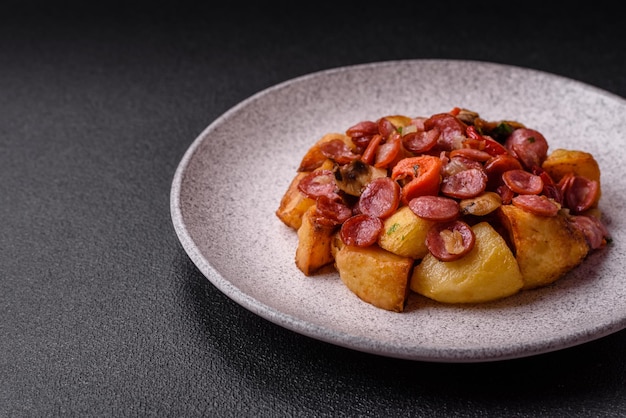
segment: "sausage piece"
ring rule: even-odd
[[[310,198],[315,199],[323,195],[327,196],[332,199],[340,199],[338,186],[337,186],[333,172],[330,170],[318,170],[310,173],[301,180],[298,186],[298,190]]]
[[[427,132],[432,129],[438,129],[439,135],[437,142],[437,146],[442,150],[449,151],[459,148],[464,138],[467,127],[463,122],[454,116],[448,113],[441,113],[433,115],[424,122],[424,128]]]
[[[373,180],[367,184],[360,197],[358,203],[358,209],[360,213],[384,219],[394,213],[399,206],[401,190],[399,185],[389,177],[381,177]]]
[[[519,195],[512,198],[512,204],[537,215],[544,216],[555,216],[560,209],[560,205],[543,195]]]
[[[520,160],[527,169],[531,170],[536,166],[540,167],[547,157],[548,144],[544,136],[539,132],[535,130],[526,128],[521,128],[513,131],[505,141],[505,147],[511,154]]]
[[[437,223],[430,228],[427,234],[426,241],[426,245],[432,255],[441,261],[453,261],[459,259],[472,250],[475,244],[475,234],[468,224],[460,220],[456,220],[448,223]]]
[[[439,196],[430,196],[426,195],[413,198],[408,205],[412,212],[424,219],[439,222],[446,222],[454,220],[459,216],[460,210],[459,203],[455,200],[450,198]]]
[[[364,214],[358,214],[347,219],[342,225],[340,231],[340,239],[347,245],[361,247],[367,247],[373,245],[378,239],[384,228],[384,224],[382,220],[378,218]]]
[[[502,178],[504,182],[514,193],[521,194],[540,194],[545,186],[541,177],[524,170],[519,169],[517,170],[510,170],[503,173]]]

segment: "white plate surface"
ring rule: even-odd
[[[500,360],[535,355],[581,344],[626,328],[625,226],[626,178],[622,164],[626,159],[626,100],[602,90],[567,78],[534,70],[484,62],[444,60],[411,60],[374,63],[327,70],[290,80],[260,92],[238,104],[208,126],[191,145],[178,166],[171,188],[171,214],[176,233],[189,257],[212,284],[237,303],[265,319],[296,332],[344,347],[395,358],[439,362],[475,362]],[[306,150],[326,132],[342,132],[358,121],[394,114],[424,116],[449,110],[456,106],[472,109],[488,120],[517,120],[544,133],[552,148],[581,149],[592,153],[601,165],[603,194],[600,204],[613,239],[611,246],[588,257],[582,265],[548,288],[523,292],[499,302],[467,306],[449,306],[413,295],[404,313],[387,312],[362,302],[344,286],[335,272],[306,278],[294,265],[296,234],[281,223],[274,213]]]

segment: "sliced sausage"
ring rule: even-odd
[[[389,177],[381,177],[373,180],[367,184],[360,197],[358,203],[358,211],[363,214],[384,219],[394,213],[398,207],[400,202],[401,192],[400,186]]]
[[[484,165],[484,169],[488,177],[488,183],[487,188],[490,190],[494,190],[498,187],[503,184],[502,175],[506,171],[519,169],[523,168],[521,163],[518,159],[507,153],[508,154],[501,154],[486,161]]]
[[[325,142],[320,145],[320,150],[323,155],[328,158],[336,162],[341,165],[349,163],[354,160],[358,159],[360,156],[354,153],[346,143],[340,139],[333,139],[333,140]]]
[[[583,212],[592,207],[597,200],[600,190],[598,182],[594,180],[590,180],[584,177],[578,176],[573,176],[571,180],[567,183],[567,187],[564,193],[564,201],[569,209],[576,214]]]
[[[608,232],[605,226],[597,218],[590,216],[577,215],[570,217],[570,220],[575,227],[582,232],[585,237],[587,243],[591,249],[596,249],[604,247],[606,244],[606,238],[608,238]]]
[[[428,230],[426,241],[426,245],[432,255],[441,261],[453,261],[459,259],[472,250],[475,244],[475,234],[468,224],[460,220],[456,220],[448,223],[436,223]]]
[[[460,120],[456,117],[448,113],[434,114],[424,122],[424,129],[427,131],[437,128],[439,132],[439,136],[437,141],[437,145],[441,150],[450,151],[459,148],[462,141],[464,139],[467,126]]]
[[[346,133],[352,140],[355,145],[361,149],[365,149],[374,135],[378,134],[378,123],[371,121],[362,121],[347,129]]]
[[[479,149],[473,148],[460,148],[450,152],[450,157],[460,156],[479,162],[485,162],[493,157],[485,151]]]
[[[483,170],[475,168],[465,170],[461,171],[451,176],[448,176],[443,179],[441,186],[441,193],[447,196],[461,199],[475,197],[479,195],[485,191],[487,183],[487,177]]]
[[[392,134],[384,144],[378,146],[375,157],[374,166],[378,168],[386,168],[394,161],[396,161],[400,154],[402,146],[402,140],[400,134],[396,133]]]
[[[352,209],[341,201],[331,199],[327,196],[323,195],[318,197],[316,201],[315,220],[316,224],[322,226],[333,227],[343,223],[352,216]]]
[[[347,245],[361,247],[367,247],[373,245],[377,240],[384,228],[384,222],[379,218],[363,214],[358,214],[347,219],[342,225],[340,231],[340,239]]]
[[[412,212],[424,219],[439,222],[446,222],[454,220],[459,216],[460,210],[459,203],[453,199],[441,196],[421,196],[412,199],[408,205]]]
[[[560,205],[547,197],[542,195],[519,195],[512,198],[512,204],[520,208],[540,216],[555,216],[560,209]]]
[[[402,137],[403,146],[409,151],[418,154],[424,153],[432,149],[437,143],[440,133],[439,129],[435,127],[429,131],[419,130],[407,134]]]
[[[521,128],[513,131],[504,144],[508,152],[520,160],[527,169],[531,169],[536,166],[540,167],[547,156],[548,144],[544,136],[539,132],[535,130],[526,128]]]
[[[543,181],[540,176],[535,175],[525,170],[518,169],[516,170],[510,170],[503,173],[502,178],[504,182],[514,193],[521,194],[537,194],[541,193],[544,187]]]
[[[298,186],[299,191],[300,191],[309,198],[316,199],[317,197],[325,195],[332,199],[340,198],[338,193],[339,189],[336,184],[334,175],[331,170],[317,170],[310,173],[301,180]]]

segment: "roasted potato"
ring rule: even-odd
[[[522,288],[524,284],[520,270],[513,254],[502,236],[487,222],[482,222],[472,226],[475,236],[475,246],[470,252],[458,260],[445,262],[439,260],[429,253],[423,259],[414,269],[410,282],[410,289],[417,293],[437,301],[447,303],[472,303],[485,302],[502,298],[515,294]]]
[[[333,262],[333,257],[331,247],[333,239],[335,234],[335,230],[326,226],[321,226],[316,223],[313,216],[317,207],[313,205],[305,212],[300,226],[297,232],[298,240],[298,245],[296,249],[295,261],[298,268],[307,276],[311,275],[324,266]]]
[[[589,248],[582,233],[571,225],[562,212],[550,217],[536,215],[512,205],[503,205],[498,210],[498,214],[503,226],[508,233],[511,244],[524,281],[523,289],[529,289],[550,284],[581,263],[588,253]]]
[[[296,174],[282,198],[279,207],[276,212],[277,217],[285,224],[293,229],[298,230],[302,223],[302,217],[309,208],[315,204],[314,200],[305,196],[304,194],[299,191],[298,187],[299,181],[309,173],[306,172],[301,172]]]
[[[279,206],[275,213],[279,219],[288,226],[296,230],[299,228],[302,222],[302,217],[309,208],[315,204],[314,200],[304,195],[298,188],[299,182],[311,172],[298,172],[290,184],[282,198]],[[316,170],[332,169],[334,165],[332,161],[326,158]]]
[[[390,216],[384,220],[384,230],[378,240],[378,245],[382,248],[392,253],[405,257],[409,257],[415,259],[422,259],[428,252],[425,242],[427,233],[433,222],[421,218],[414,214],[412,210],[407,206],[403,206]]]
[[[413,259],[406,257],[402,257],[387,251],[375,245],[366,248],[344,245],[335,246],[335,266],[339,273],[341,279],[348,288],[362,300],[379,308],[391,311],[403,312],[408,294],[408,280],[413,264]]]

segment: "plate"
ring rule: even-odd
[[[216,288],[245,308],[278,325],[313,338],[355,350],[402,359],[437,362],[483,362],[531,356],[581,344],[626,328],[626,291],[624,246],[626,183],[623,173],[626,101],[617,96],[577,81],[535,70],[487,62],[447,60],[400,60],[329,69],[293,79],[261,91],[235,106],[213,122],[191,144],[175,172],[171,189],[171,215],[176,234],[191,260]],[[415,295],[403,313],[387,312],[362,302],[344,286],[334,271],[307,278],[294,265],[297,235],[278,220],[274,213],[305,152],[323,133],[342,132],[358,121],[394,114],[421,116],[447,111],[457,106],[472,109],[488,120],[517,120],[544,133],[551,148],[581,149],[592,153],[601,165],[603,194],[600,204],[614,242],[604,250],[591,254],[583,264],[549,287],[524,292],[494,303],[464,306],[440,304]]]

